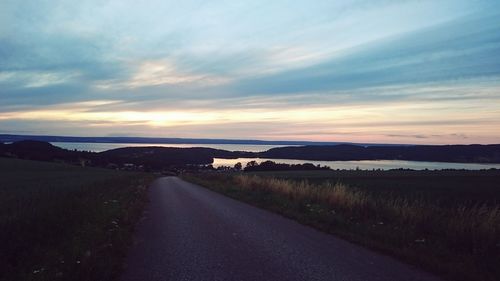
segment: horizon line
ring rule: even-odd
[[[396,143],[365,143],[349,142],[327,141],[291,140],[272,140],[250,139],[195,138],[173,137],[155,137],[133,136],[70,136],[25,134],[16,134],[0,133],[0,142],[11,142],[25,140],[34,140],[50,142],[83,143],[127,143],[175,144],[236,144],[259,145],[339,145],[343,144],[377,146],[375,145],[388,146],[403,146],[426,145],[437,145],[435,144],[418,144]],[[471,143],[469,144],[438,144],[441,145],[491,145],[496,143],[481,144],[477,143]]]

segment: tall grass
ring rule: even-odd
[[[241,174],[236,175],[206,174],[196,176],[197,182],[264,207],[277,211],[318,227],[401,257],[408,261],[416,263],[456,280],[500,280],[500,205],[477,202],[473,205],[458,201],[453,204],[440,205],[438,200],[430,200],[416,196],[403,196],[389,192],[379,193],[372,193],[337,182],[310,183],[306,180],[300,181]]]
[[[407,198],[400,198],[392,196],[373,196],[355,188],[349,187],[341,183],[326,182],[320,185],[313,185],[304,180],[299,182],[274,178],[265,178],[254,175],[238,175],[233,178],[235,185],[243,189],[261,189],[285,196],[292,200],[307,203],[318,203],[330,207],[333,211],[345,212],[356,216],[356,220],[384,220],[388,223],[404,225],[409,228],[421,228],[425,227],[429,234],[437,234],[466,246],[472,247],[473,252],[480,252],[496,246],[500,241],[500,205],[489,206],[485,204],[478,204],[474,206],[459,205],[452,207],[442,207],[417,198],[411,200]]]

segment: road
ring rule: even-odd
[[[136,280],[226,280],[230,281],[245,280],[285,280],[289,281],[300,280],[368,281],[381,280],[395,281],[438,280],[437,278],[383,255],[378,254],[330,235],[315,230],[278,215],[229,198],[175,177],[163,177],[154,182],[150,189],[150,203],[143,218],[137,227],[135,242],[129,253],[121,280],[125,281]]]

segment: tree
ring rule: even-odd
[[[242,164],[243,163],[239,162],[234,165],[234,169],[240,171],[242,168]]]
[[[253,167],[258,166],[258,163],[256,161],[252,160],[253,161],[248,162],[246,166],[247,168],[249,167]]]

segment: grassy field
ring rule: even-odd
[[[116,279],[129,243],[134,225],[139,218],[146,199],[146,189],[153,176],[147,174],[78,167],[61,164],[12,159],[0,158],[0,280],[111,280]]]
[[[500,171],[317,171],[293,172],[225,173],[204,173],[183,175],[186,179],[232,197],[284,215],[310,225],[399,258],[452,280],[500,280]]]

